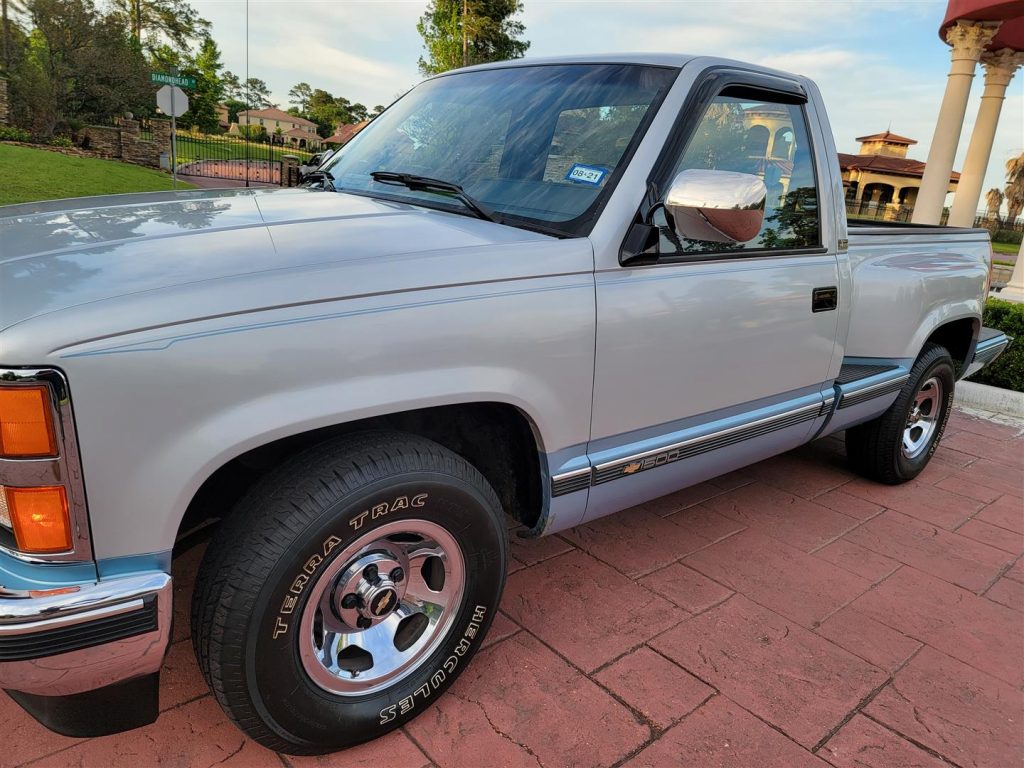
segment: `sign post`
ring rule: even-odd
[[[157,105],[163,112],[171,116],[171,153],[172,187],[176,189],[176,117],[180,116],[189,110],[189,100],[182,88],[196,89],[196,79],[192,77],[179,75],[177,67],[171,67],[171,73],[151,72],[151,82],[163,84],[157,93]]]
[[[176,189],[176,163],[177,159],[176,144],[176,117],[180,116],[190,109],[188,97],[179,87],[172,85],[165,85],[157,91],[157,105],[160,110],[171,117],[171,152],[172,186]]]

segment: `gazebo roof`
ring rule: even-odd
[[[873,142],[880,141],[890,143],[910,146],[916,144],[916,140],[898,135],[886,130],[885,132],[859,137],[855,139],[858,142]]]

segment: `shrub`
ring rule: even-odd
[[[983,316],[983,325],[998,329],[1015,338],[1008,349],[994,362],[973,376],[970,380],[1024,393],[1024,303],[1015,303],[990,297],[986,304]]]
[[[29,132],[14,127],[0,126],[0,141],[30,142],[32,138]]]
[[[992,236],[992,240],[995,242],[1014,244],[1021,244],[1024,232],[1002,229],[998,229]]]
[[[56,135],[49,140],[48,144],[52,146],[66,148],[74,147],[74,144],[70,137],[63,135]]]

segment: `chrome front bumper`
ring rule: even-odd
[[[164,572],[149,572],[104,580],[71,588],[60,595],[0,589],[0,688],[18,692],[52,697],[83,693],[159,671],[169,640],[172,617],[172,578]]]

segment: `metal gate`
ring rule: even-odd
[[[288,181],[282,172],[283,156],[288,155],[297,157],[300,164],[310,157],[312,153],[268,141],[253,140],[231,135],[214,135],[180,132],[177,137],[177,173],[181,176],[198,176],[265,184],[287,185]]]

